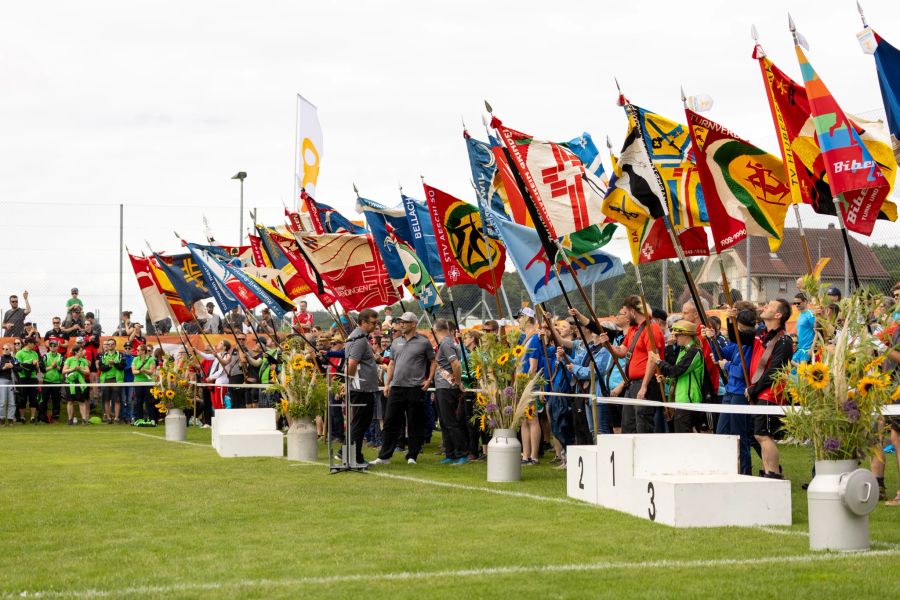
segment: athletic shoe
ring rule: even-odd
[[[391,460],[389,459],[385,459],[377,458],[372,461],[368,464],[375,466],[373,465],[387,465],[391,464]]]
[[[522,458],[521,460],[521,464],[524,465],[528,465],[531,463],[530,458]]]
[[[75,425],[75,420],[73,419],[68,419],[67,425],[71,426]]]
[[[451,463],[454,465],[452,466],[457,466],[467,464],[469,461],[467,457],[462,457]]]
[[[897,452],[893,444],[890,444],[884,448],[884,452],[887,453],[893,453]]]
[[[417,463],[416,459],[412,458],[408,458],[407,460],[407,464],[410,465],[416,465]]]
[[[539,460],[537,459],[530,459],[530,460],[529,464],[533,465],[537,465],[539,464]]]
[[[212,427],[208,424],[203,424],[201,428],[204,429],[209,429]]]
[[[437,464],[448,464],[455,463],[454,459],[447,457],[443,459]]]

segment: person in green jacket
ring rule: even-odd
[[[37,375],[39,371],[40,356],[36,349],[38,341],[30,335],[22,340],[22,349],[18,350],[15,356],[17,362],[16,375],[16,383],[27,387],[19,387],[19,400],[18,405],[21,421],[25,423],[25,416],[26,404],[30,406],[30,421],[33,425],[37,423],[36,417],[39,404],[38,390],[37,386],[38,380]]]
[[[49,423],[52,423],[59,419],[60,412],[61,392],[61,388],[55,386],[62,382],[62,369],[65,358],[58,350],[59,342],[54,339],[48,342],[48,352],[44,355],[42,367],[43,377],[43,383],[50,385],[45,385],[42,389],[47,413],[46,414]]]
[[[657,367],[657,379],[662,382],[669,380],[669,395],[677,403],[702,403],[702,387],[705,370],[696,324],[686,320],[679,320],[671,327],[677,343],[667,349],[665,360],[661,359],[657,353],[650,351],[648,360]],[[675,433],[691,433],[704,416],[702,412],[685,410],[675,410],[674,419]]]
[[[150,386],[143,385],[153,380],[156,373],[156,361],[152,355],[152,348],[146,344],[139,346],[138,353],[134,358],[131,366],[135,384],[139,384],[134,387],[135,406],[134,415],[136,426],[141,425],[155,426],[158,418],[158,412],[155,406],[155,402],[150,393]]]
[[[99,373],[99,380],[101,384],[123,383],[124,379],[124,371],[126,362],[124,354],[116,350],[116,341],[108,338],[104,343],[104,352],[96,360],[96,366]],[[101,387],[101,397],[103,405],[103,422],[108,423],[119,423],[120,403],[119,404],[120,388],[116,386]]]
[[[74,402],[78,401],[83,425],[88,425],[89,409],[87,388],[84,384],[90,375],[90,364],[85,355],[85,350],[83,346],[78,346],[70,357],[65,360],[62,371],[62,375],[66,383],[70,384],[68,388],[67,411],[69,425],[75,425],[74,412]]]

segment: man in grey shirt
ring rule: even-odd
[[[206,304],[207,315],[203,322],[203,332],[209,334],[218,334],[222,333],[222,322],[220,317],[214,313],[215,305],[211,302]]]
[[[462,399],[463,386],[462,381],[462,370],[453,338],[450,334],[450,326],[446,319],[437,319],[434,324],[434,331],[438,341],[436,356],[437,367],[435,377],[436,396],[441,424],[441,431],[445,438],[446,457],[439,463],[461,465],[468,462],[465,422],[465,409]]]
[[[24,301],[25,307],[24,309],[19,306],[19,300],[17,296],[13,295],[9,297],[10,308],[3,316],[3,321],[4,337],[25,337],[25,331],[24,325],[26,316],[32,312],[28,298],[28,292],[24,291],[22,296]]]
[[[392,455],[403,426],[405,414],[408,431],[409,443],[406,458],[408,464],[415,464],[424,442],[425,424],[425,410],[423,402],[424,393],[428,388],[436,367],[434,350],[429,340],[416,332],[418,317],[413,312],[405,312],[394,322],[400,325],[401,333],[391,344],[391,359],[385,379],[385,394],[388,398],[387,402],[383,434],[383,443],[378,457],[372,464],[389,464]]]
[[[379,389],[378,373],[375,356],[368,337],[379,325],[378,312],[369,308],[361,310],[358,316],[358,325],[348,337],[345,346],[348,379],[347,386],[352,413],[350,431],[355,460],[355,464],[351,463],[353,467],[368,467],[362,452],[364,434],[371,424],[374,412],[375,396]]]

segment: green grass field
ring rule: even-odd
[[[415,467],[399,461],[369,473],[329,474],[326,467],[274,459],[221,459],[209,445],[209,430],[189,429],[189,444],[163,442],[163,428],[139,431],[123,426],[20,426],[0,430],[0,593],[5,597],[269,598],[328,597],[361,598],[594,598],[604,596],[648,598],[681,596],[823,598],[896,597],[900,591],[900,509],[881,506],[871,515],[873,552],[848,555],[809,552],[806,536],[806,497],[799,485],[809,477],[810,461],[806,448],[784,449],[785,472],[793,477],[793,527],[789,529],[738,529],[678,530],[565,498],[565,474],[546,464],[525,468],[521,484],[486,484],[484,463],[455,467],[438,465],[433,441]],[[889,493],[896,489],[896,469],[889,463]]]

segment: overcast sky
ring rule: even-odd
[[[543,138],[564,140],[589,130],[599,143],[608,135],[618,151],[625,133],[625,116],[616,104],[615,75],[633,102],[674,118],[682,118],[679,88],[712,95],[716,104],[708,116],[774,152],[774,135],[757,62],[751,59],[750,24],[756,24],[768,55],[797,80],[801,78],[787,24],[788,9],[812,47],[808,58],[846,111],[868,111],[882,106],[872,57],[862,54],[854,35],[862,28],[853,2],[794,1],[716,2],[516,2],[40,2],[6,3],[0,23],[0,71],[4,84],[0,104],[0,295],[29,289],[41,329],[64,302],[72,285],[81,287],[87,306],[101,308],[105,331],[113,329],[118,295],[118,204],[125,204],[125,243],[135,251],[147,240],[156,249],[176,250],[173,229],[189,239],[202,239],[201,215],[206,215],[219,242],[235,243],[238,235],[238,184],[229,177],[246,170],[245,201],[270,223],[281,223],[281,205],[292,201],[296,93],[317,104],[326,142],[317,196],[355,219],[353,181],[365,196],[389,205],[399,201],[397,186],[421,199],[420,173],[432,184],[467,200],[474,200],[460,119],[481,138],[482,99],[488,99],[507,125]],[[894,45],[900,44],[900,5],[894,0],[866,1],[868,22]],[[126,261],[125,306],[144,314]],[[875,230],[882,240],[896,239],[897,225]]]

